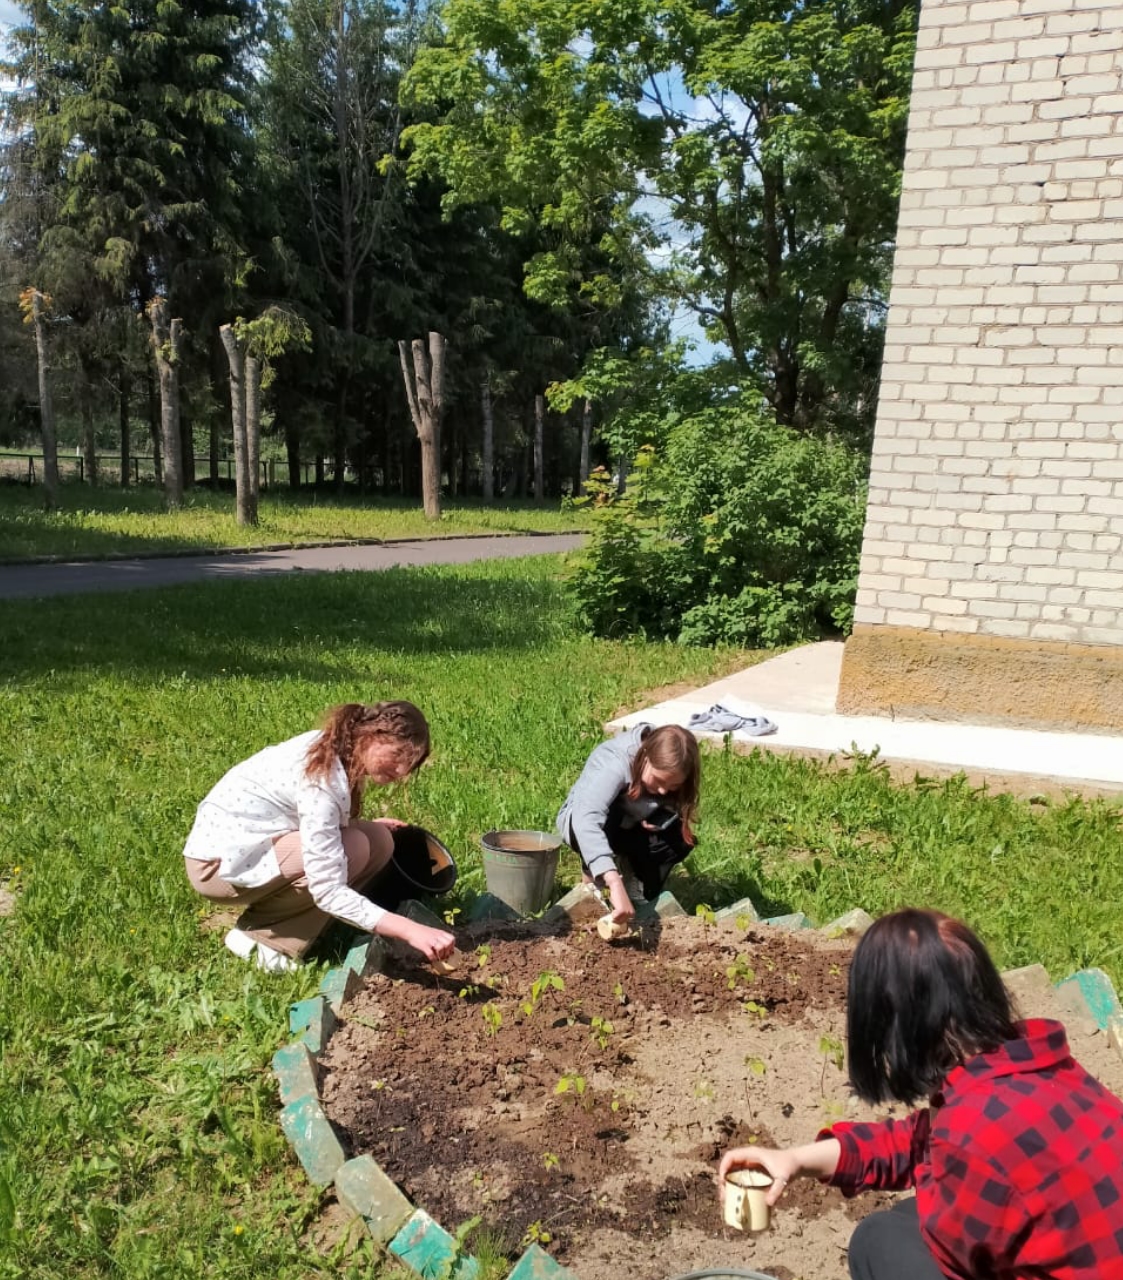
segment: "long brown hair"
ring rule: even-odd
[[[631,783],[627,794],[634,800],[643,792],[642,773],[647,765],[660,774],[679,774],[682,779],[681,784],[666,799],[680,816],[684,840],[692,846],[695,842],[692,825],[697,815],[701,766],[699,746],[694,736],[688,729],[675,725],[667,725],[647,731],[632,762]]]
[[[327,778],[338,760],[343,766],[351,792],[351,817],[358,815],[367,775],[358,757],[360,747],[373,740],[378,740],[412,754],[411,772],[417,769],[429,755],[430,747],[429,727],[421,711],[409,701],[390,701],[373,704],[348,703],[336,706],[328,712],[321,732],[313,742],[306,757],[305,773],[310,778]]]

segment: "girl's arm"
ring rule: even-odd
[[[598,877],[618,872],[616,857],[605,835],[605,825],[611,805],[630,780],[630,759],[614,741],[602,744],[590,755],[569,796],[569,826],[581,850],[581,856],[591,875]]]
[[[342,841],[341,824],[345,815],[341,810],[339,801],[323,782],[306,780],[298,789],[296,800],[304,870],[312,900],[321,910],[366,932],[375,932],[387,912],[348,886],[348,863]]]

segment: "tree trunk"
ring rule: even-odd
[[[122,488],[127,488],[131,482],[131,375],[126,361],[123,357],[119,366],[118,403],[120,452],[120,483]]]
[[[239,526],[256,525],[256,512],[253,505],[248,470],[249,451],[247,437],[247,400],[245,356],[243,347],[229,324],[220,327],[220,333],[227,356],[230,372],[231,412],[235,460],[236,514]]]
[[[593,409],[591,400],[586,398],[584,402],[580,435],[579,480],[578,494],[583,493],[588,479],[590,468],[590,450],[591,442]]]
[[[431,331],[428,336],[428,347],[423,339],[414,339],[411,344],[399,340],[399,353],[408,404],[421,449],[423,507],[427,519],[436,520],[440,518],[440,431],[443,403],[444,362],[447,340],[439,333]],[[412,348],[412,369],[409,361]]]
[[[147,364],[145,375],[148,399],[148,426],[153,458],[155,480],[159,484],[163,473],[162,461],[161,428],[157,393],[151,364]]]
[[[544,435],[545,401],[544,395],[536,394],[534,405],[534,413],[535,419],[533,449],[534,485],[534,498],[540,502],[544,500]]]
[[[211,488],[213,492],[217,492],[219,487],[219,454],[221,438],[218,413],[212,410],[210,417],[208,447],[209,458],[208,463],[208,471]]]
[[[286,422],[285,431],[285,440],[286,456],[290,490],[295,492],[300,489],[302,482],[300,459],[300,443],[298,429],[294,421]]]
[[[182,487],[185,493],[194,487],[196,479],[196,461],[194,441],[194,430],[191,414],[189,397],[185,402],[184,389],[178,380],[178,357],[182,350],[182,342],[181,337],[177,349],[177,413],[179,433]]]
[[[38,381],[41,433],[43,452],[43,474],[46,506],[52,510],[57,507],[59,499],[59,481],[56,434],[49,380],[50,358],[43,295],[36,289],[32,294],[32,315],[38,363]]]
[[[490,370],[485,375],[481,388],[483,428],[482,453],[482,493],[484,501],[494,501],[494,417],[490,383]]]
[[[86,482],[95,488],[98,483],[96,434],[93,399],[93,381],[88,360],[81,359],[82,376],[79,388],[80,410],[82,425],[82,446],[83,466]]]
[[[156,297],[149,305],[149,315],[152,328],[152,346],[159,378],[161,435],[163,459],[163,480],[166,505],[170,511],[182,505],[183,496],[182,445],[180,434],[180,412],[178,374],[178,366],[182,335],[182,322],[177,319],[168,320],[166,298]]]
[[[260,490],[260,473],[261,387],[263,371],[262,361],[257,356],[247,355],[244,362],[246,406],[246,428],[247,468],[252,511],[252,523],[257,524]]]

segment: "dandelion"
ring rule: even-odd
[[[244,1226],[239,1223],[234,1226],[233,1231],[234,1236],[241,1236],[244,1232]]]
[[[22,869],[21,866],[17,865],[12,868],[12,875],[17,876],[20,874]]]

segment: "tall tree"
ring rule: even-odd
[[[422,491],[425,515],[430,521],[440,518],[440,430],[444,410],[446,337],[434,331],[429,333],[428,340],[414,339],[410,345],[401,340],[398,345],[403,379],[411,416],[421,447],[422,469]]]
[[[182,321],[176,317],[169,320],[166,298],[158,296],[147,305],[151,326],[151,342],[159,380],[161,415],[161,435],[165,500],[169,510],[182,505],[184,491],[180,436],[180,398],[178,372],[182,357]]]
[[[917,5],[909,0],[748,0],[717,6],[709,0],[672,0],[660,5],[606,5],[597,0],[532,0],[500,7],[483,0],[447,0],[444,43],[423,51],[405,86],[412,100],[442,109],[440,118],[409,129],[415,171],[440,174],[451,189],[450,202],[501,199],[507,227],[537,225],[553,233],[528,273],[528,290],[545,298],[563,288],[592,297],[610,284],[603,271],[582,271],[568,246],[596,217],[607,221],[605,242],[617,259],[642,266],[636,247],[660,248],[658,289],[692,309],[713,335],[727,342],[736,371],[757,381],[780,421],[806,429],[832,425],[860,435],[869,429],[903,145]]]
[[[378,331],[372,290],[392,288],[384,263],[394,252],[402,216],[403,185],[396,168],[383,162],[396,152],[402,121],[397,92],[402,71],[412,58],[424,14],[422,4],[384,0],[289,0],[272,25],[262,95],[264,144],[281,188],[291,194],[285,237],[305,263],[303,300],[315,311],[326,338],[317,349],[330,358],[335,479],[341,486],[352,429],[353,379],[380,359],[371,345],[391,339],[389,330]]]
[[[98,328],[118,330],[117,309],[139,312],[157,295],[200,328],[225,305],[227,292],[244,266],[241,238],[245,199],[239,176],[250,169],[245,105],[248,62],[256,28],[253,0],[127,0],[108,6],[97,0],[21,0],[27,20],[11,34],[13,88],[5,95],[10,130],[31,157],[25,169],[40,210],[34,247],[35,277],[76,331]],[[149,377],[149,368],[119,369],[120,386]],[[95,337],[74,339],[73,346],[86,354],[106,344]],[[173,458],[185,452],[177,440]]]
[[[47,329],[47,319],[50,300],[37,289],[29,287],[21,296],[21,304],[28,322],[33,328],[37,357],[41,441],[43,454],[43,472],[46,503],[49,509],[57,508],[59,496],[59,480],[56,433],[50,376],[51,362],[51,344]]]

